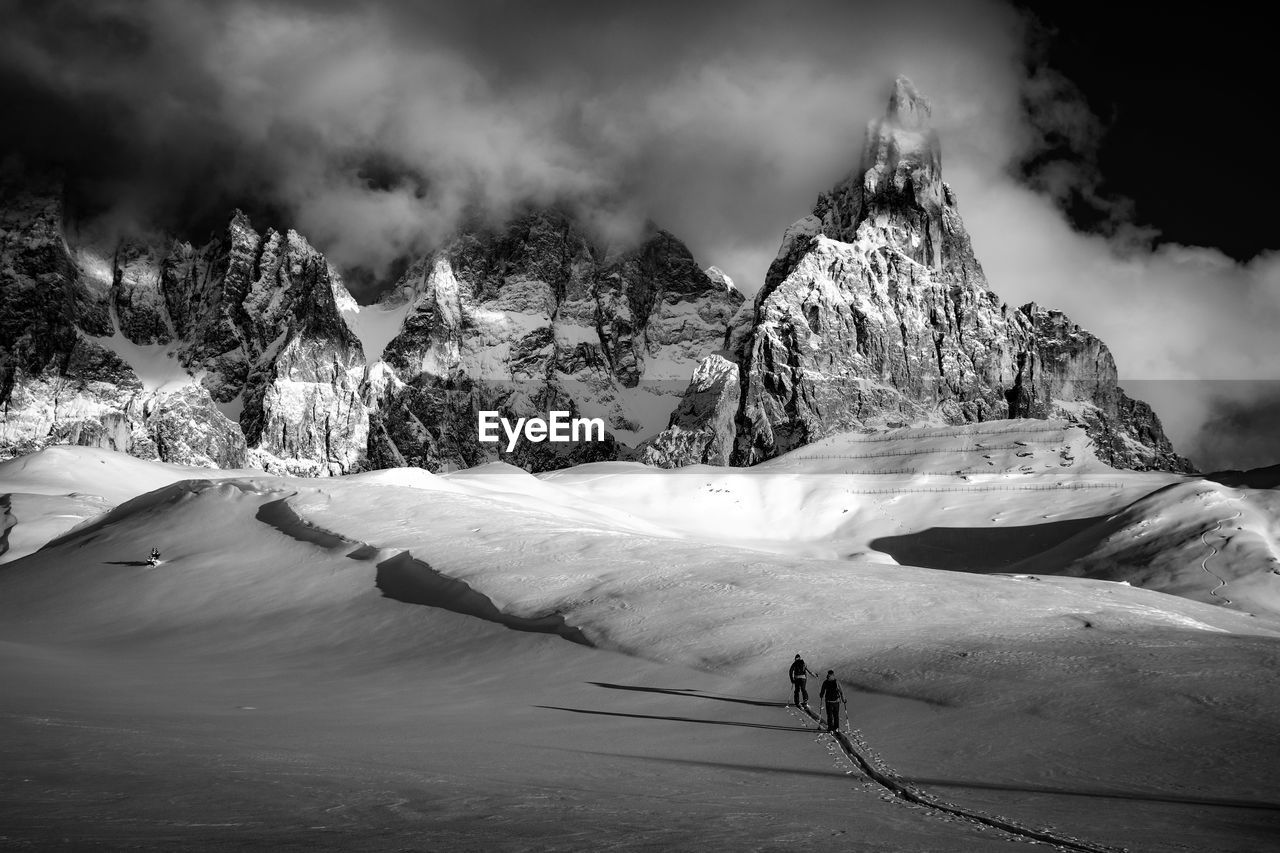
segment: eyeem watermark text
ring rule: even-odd
[[[536,444],[545,441],[560,443],[584,441],[603,441],[605,437],[605,424],[602,418],[574,418],[569,411],[551,411],[546,419],[539,417],[519,418],[513,423],[495,411],[483,410],[478,412],[478,441],[485,443],[495,443],[500,441],[499,428],[506,437],[506,452],[512,452],[521,437]]]

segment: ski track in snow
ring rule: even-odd
[[[980,827],[994,828],[1016,839],[1032,843],[1044,843],[1065,851],[1076,853],[1127,853],[1127,848],[1096,844],[1047,829],[1037,829],[1025,826],[1009,818],[989,815],[945,801],[928,792],[901,780],[867,744],[860,731],[850,726],[846,708],[843,730],[833,733],[842,754],[870,780],[892,795],[895,800],[927,809],[934,813],[965,821]],[[805,705],[798,710],[819,726],[818,732],[823,732],[821,721],[816,713]],[[789,706],[787,711],[795,713],[795,706]]]
[[[1208,566],[1209,561],[1220,553],[1220,548],[1210,544],[1206,538],[1210,533],[1216,534],[1224,544],[1228,538],[1219,534],[1223,524],[1241,517],[1242,511],[1238,510],[1234,515],[1217,521],[1212,531],[1203,531],[1200,537],[1203,544],[1211,549],[1211,553],[1205,556],[1201,564],[1202,570],[1218,581],[1218,585],[1209,591],[1209,596],[1218,599],[1225,605],[1229,605],[1233,602],[1218,592],[1224,587],[1228,581],[1211,570]],[[1240,499],[1233,496],[1230,500],[1238,501]]]

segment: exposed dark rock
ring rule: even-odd
[[[733,454],[735,434],[734,424],[740,401],[738,365],[721,354],[712,354],[700,364],[666,430],[641,447],[640,461],[660,467],[671,468],[694,464],[728,465]]]
[[[906,79],[897,80],[884,116],[869,123],[859,166],[790,228],[752,305],[718,269],[700,270],[681,241],[654,226],[625,251],[600,248],[575,218],[556,208],[526,211],[501,227],[473,227],[409,267],[381,305],[364,316],[325,259],[296,231],[258,233],[242,212],[204,245],[164,240],[68,248],[57,182],[0,177],[0,454],[20,453],[54,441],[87,444],[169,461],[218,466],[255,465],[277,473],[321,475],[408,464],[439,470],[502,459],[535,471],[606,459],[640,458],[654,465],[754,464],[834,432],[922,424],[955,424],[1013,417],[1064,418],[1084,425],[1102,459],[1118,467],[1186,471],[1149,406],[1124,394],[1107,346],[1060,314],[1031,305],[1011,311],[990,291],[942,172],[941,150],[927,103]],[[476,415],[487,409],[513,421],[557,411],[605,422],[605,441],[480,443]],[[366,353],[357,332],[380,350]]]
[[[734,462],[745,465],[770,458],[833,432],[882,428],[901,423],[963,423],[1013,417],[1062,417],[1085,425],[1104,460],[1118,467],[1187,471],[1190,463],[1175,454],[1151,408],[1126,396],[1117,384],[1115,363],[1104,344],[1057,313],[1032,306],[1010,312],[989,288],[961,220],[952,190],[942,181],[940,146],[928,123],[929,107],[907,80],[897,80],[885,117],[869,124],[860,168],[819,199],[812,214],[789,228],[755,305],[755,325],[750,338],[739,338],[742,394]]]
[[[595,248],[573,219],[552,209],[525,214],[500,231],[473,231],[413,266],[389,298],[413,301],[402,331],[383,351],[389,374],[370,383],[371,401],[380,413],[371,426],[371,460],[384,465],[398,459],[432,468],[467,466],[498,458],[534,470],[549,470],[583,462],[630,457],[630,445],[663,429],[701,358],[723,345],[727,323],[743,300],[736,290],[700,271],[686,247],[668,233],[654,229],[639,246],[614,255]],[[477,441],[477,412],[494,410],[510,420],[557,411],[605,420],[607,440],[561,444],[523,442],[509,454],[504,445]]]

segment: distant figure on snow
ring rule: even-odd
[[[152,548],[147,561],[152,566],[158,565],[161,555],[157,548]]]
[[[796,654],[794,661],[789,669],[789,676],[793,686],[793,704],[797,706],[807,705],[808,699],[806,679],[807,675],[814,674],[807,667],[800,654]]]
[[[830,669],[820,688],[819,698],[825,700],[825,705],[828,731],[833,732],[837,731],[839,727],[840,704],[844,699],[840,686],[834,675],[834,671]]]

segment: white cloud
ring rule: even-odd
[[[1272,330],[1280,323],[1280,260],[1272,254],[1241,265],[1214,249],[1168,245],[1157,248],[1127,244],[1120,239],[1077,233],[1047,199],[1011,181],[984,182],[963,171],[952,177],[958,188],[964,217],[993,290],[1012,303],[1034,301],[1060,309],[1109,344],[1122,376],[1145,379],[1276,379],[1278,347]]]

